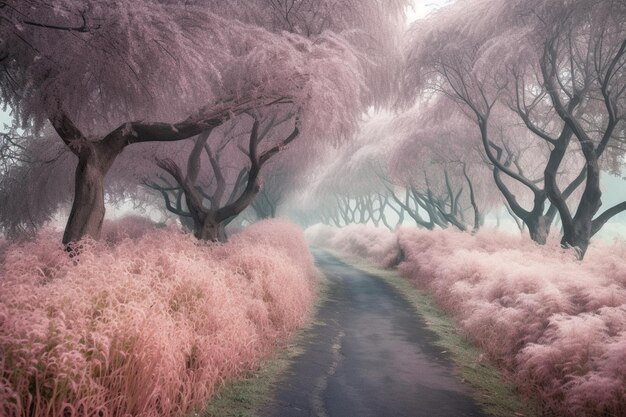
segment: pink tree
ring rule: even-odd
[[[72,192],[72,180],[67,174],[76,164],[73,156],[49,128],[39,134],[29,131],[22,131],[13,127],[2,135],[2,166],[0,172],[0,230],[7,236],[12,238],[32,234],[41,226],[52,219],[55,213],[66,204]]]
[[[576,247],[581,257],[585,254],[591,239],[611,217],[626,209],[626,201],[597,214],[601,206],[600,178],[602,166],[620,172],[621,168],[624,118],[626,114],[626,29],[623,24],[626,17],[626,8],[624,3],[605,1],[594,4],[578,1],[564,5],[560,13],[556,13],[541,2],[519,4],[518,14],[526,17],[528,32],[517,36],[525,48],[526,60],[512,62],[509,67],[515,83],[514,108],[529,130],[552,147],[549,160],[545,167],[545,186],[549,199],[558,209],[563,227],[562,245]],[[584,179],[583,189],[574,208],[567,204],[568,190],[559,180],[559,172],[565,164],[565,155],[573,148],[585,165],[579,177]],[[541,13],[536,15],[531,7],[540,9]],[[546,112],[550,117],[547,124]]]
[[[167,193],[174,190],[177,194],[175,209],[169,202],[167,206],[178,214],[192,217],[196,236],[203,239],[225,240],[224,227],[251,204],[260,216],[275,215],[275,199],[279,198],[285,181],[276,181],[281,175],[274,171],[272,189],[265,180],[261,187],[261,169],[266,163],[300,136],[300,129],[297,125],[292,132],[285,132],[283,139],[277,142],[265,140],[274,127],[292,119],[293,113],[277,122],[277,116],[275,112],[264,122],[255,117],[246,145],[226,136],[216,152],[207,144],[208,134],[199,138],[187,161],[187,175],[183,176],[179,165],[170,160],[159,161],[159,165],[175,178],[177,187],[161,187],[150,184],[162,193],[167,201],[172,200]],[[392,12],[401,9],[402,2],[384,6],[392,11],[382,15],[379,11],[384,5],[372,2],[357,13],[352,9],[355,5],[324,2],[296,1],[272,1],[264,7],[271,12],[269,26],[275,31],[280,29],[318,40],[323,32],[329,30],[348,34],[347,30],[371,33],[374,43],[362,42],[359,47],[374,51],[376,56],[368,58],[379,63],[364,74],[370,91],[362,90],[361,95],[366,92],[365,103],[378,103],[387,96],[390,90],[386,84],[381,87],[378,77],[384,77],[388,84],[389,76],[380,72],[385,62],[395,55],[389,51],[395,36],[380,37],[381,27],[387,30],[397,21],[398,13]],[[202,162],[199,155],[205,148],[209,166],[216,183],[212,191],[198,192],[197,181]],[[222,154],[232,154],[233,143],[247,156],[244,161],[236,160],[228,165],[245,167],[235,170],[229,185],[223,167],[224,163],[220,159]],[[295,173],[302,170],[306,164],[300,157],[297,165],[290,162],[291,173],[289,177],[293,178]],[[258,156],[257,149],[262,142],[276,142]],[[227,187],[231,192],[224,207],[222,200]],[[307,150],[300,146],[300,151],[311,155],[310,145]],[[187,211],[182,211],[182,200],[184,200]],[[381,22],[379,17],[387,18],[387,23]],[[283,158],[283,169],[289,160]],[[292,159],[298,155],[291,150]],[[268,26],[267,22],[256,22]],[[301,107],[298,112],[308,110]],[[378,30],[370,31],[375,25]]]
[[[74,200],[63,242],[75,241],[85,235],[97,237],[104,214],[104,178],[118,156],[128,145],[145,142],[182,140],[216,128],[231,118],[250,110],[285,102],[316,111],[303,113],[302,124],[311,128],[311,118],[321,118],[333,129],[349,131],[363,100],[373,97],[364,87],[364,77],[370,74],[363,64],[369,61],[346,36],[326,31],[312,41],[296,34],[276,34],[259,25],[241,23],[245,14],[235,7],[214,7],[221,2],[199,1],[178,5],[166,1],[76,2],[67,0],[53,7],[42,1],[21,2],[11,1],[2,3],[0,28],[5,51],[0,60],[4,70],[0,80],[3,101],[12,107],[22,122],[33,121],[37,129],[48,119],[63,141],[78,159]],[[372,23],[378,17],[398,15],[400,5],[393,12],[385,13],[377,2],[363,10]],[[131,121],[139,119],[159,119],[165,122]],[[219,16],[208,10],[217,10],[224,14]]]
[[[210,135],[206,133],[197,138],[188,158],[185,171],[171,158],[157,160],[157,165],[175,179],[175,187],[168,188],[151,185],[163,194],[169,209],[180,215],[191,217],[195,236],[203,240],[226,241],[225,227],[251,204],[261,188],[261,169],[269,160],[288,146],[300,135],[298,115],[288,114],[281,121],[276,116],[268,117],[266,123],[261,123],[257,116],[252,116],[252,125],[248,134],[246,125],[243,131],[232,129],[220,132],[222,138],[213,147],[208,141]],[[178,192],[177,202],[184,195],[186,211],[178,203],[175,211],[169,203],[169,190]],[[210,172],[204,186],[199,183],[202,172],[202,153],[206,156]],[[287,133],[280,126],[293,120],[294,125]],[[269,138],[273,130],[278,130],[279,139]],[[246,163],[241,165],[241,154],[245,155]],[[239,140],[243,136],[246,140]]]
[[[482,159],[479,147],[479,142],[471,130],[469,121],[462,114],[437,116],[438,108],[426,105],[421,105],[397,117],[394,130],[401,133],[398,137],[389,164],[393,184],[405,186],[409,202],[402,203],[400,198],[394,197],[409,209],[412,202],[414,209],[409,211],[418,224],[429,229],[451,225],[463,231],[470,229],[478,230],[484,222],[485,213],[499,202],[494,196],[493,184],[490,180],[490,171]],[[427,213],[428,219],[421,217],[420,211]]]
[[[544,243],[554,211],[558,211],[564,226],[563,244],[577,247],[583,256],[592,235],[613,215],[626,207],[619,204],[593,219],[600,205],[599,177],[601,156],[620,138],[618,133],[624,97],[624,29],[620,23],[624,15],[623,5],[608,1],[593,6],[583,1],[555,4],[545,1],[519,2],[515,3],[474,1],[458,3],[443,9],[426,22],[421,23],[412,30],[408,57],[407,98],[422,88],[429,87],[450,98],[474,120],[481,135],[485,155],[494,168],[494,178],[512,210],[526,223],[534,240]],[[539,140],[544,142],[545,161],[541,183],[525,176],[507,162],[506,149],[496,143],[500,121],[507,112],[511,113]],[[525,186],[534,195],[532,207],[526,210],[507,186],[503,177]],[[577,154],[586,168],[572,175],[570,167],[563,163],[570,153]],[[572,216],[567,201],[584,181],[585,187],[577,205],[576,214]],[[547,200],[554,205],[546,211]],[[577,147],[572,144],[572,137],[577,139]],[[511,51],[511,44],[520,46]],[[620,158],[608,157],[613,162]]]
[[[378,113],[373,115],[361,125],[359,135],[338,150],[330,149],[323,169],[316,168],[312,174],[311,200],[317,202],[314,211],[321,216],[321,222],[342,226],[353,223],[383,224],[390,229],[394,228],[393,220],[400,224],[410,217],[418,226],[429,228],[454,226],[462,230],[477,229],[482,225],[485,212],[494,205],[492,184],[489,180],[490,171],[485,165],[477,149],[478,144],[467,132],[467,121],[462,120],[462,116],[447,119],[447,129],[441,129],[426,116],[431,110],[427,105],[398,115],[391,113]]]
[[[243,117],[241,122],[245,127],[235,134],[232,128],[236,121],[224,127],[223,131],[214,134],[223,136],[220,141],[215,137],[202,148],[181,149],[182,156],[174,156],[156,155],[160,165],[167,159],[164,172],[137,173],[135,176],[162,197],[167,210],[178,217],[189,230],[194,231],[194,220],[186,201],[187,193],[178,181],[169,179],[169,171],[173,169],[178,177],[188,170],[197,157],[197,175],[194,188],[197,192],[196,201],[200,201],[205,209],[216,209],[231,204],[240,196],[246,193],[246,185],[250,178],[249,172],[252,167],[249,155],[250,141],[257,141],[262,153],[279,144],[280,133],[284,135],[283,139],[297,139],[284,129],[272,129],[278,127],[276,118],[271,118],[260,125],[256,138],[250,130],[253,121]],[[300,185],[303,170],[315,160],[313,151],[296,143],[270,155],[258,168],[256,179],[257,186],[247,190],[248,194],[256,194],[250,205],[252,211],[246,220],[273,218],[277,216],[280,205],[286,200],[289,193]],[[293,116],[286,116],[279,124],[293,123]],[[304,151],[310,157],[303,161],[300,157]],[[223,226],[234,220],[234,216],[230,216]],[[271,135],[270,130],[279,130]]]

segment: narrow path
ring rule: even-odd
[[[318,266],[329,278],[329,293],[318,312],[315,324],[305,336],[305,352],[297,358],[276,388],[273,400],[259,414],[265,417],[389,417],[393,416],[456,417],[481,417],[485,416],[470,395],[469,390],[455,377],[451,360],[433,344],[434,336],[425,326],[413,307],[394,289],[380,278],[361,272],[327,254],[321,253],[316,256]]]

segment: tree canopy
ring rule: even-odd
[[[505,209],[536,243],[544,244],[558,222],[564,246],[575,247],[582,258],[592,237],[614,216],[626,210],[626,201],[603,208],[601,179],[605,174],[623,175],[626,134],[624,119],[626,104],[626,5],[617,0],[459,0],[443,5],[405,30],[404,15],[410,1],[357,0],[346,2],[299,0],[257,0],[250,2],[214,0],[172,1],[167,0],[117,1],[30,0],[0,2],[0,91],[2,103],[13,111],[17,123],[3,135],[1,196],[7,208],[0,219],[5,232],[35,229],[74,196],[64,241],[69,243],[87,235],[97,237],[104,216],[105,202],[130,198],[162,205],[197,230],[211,218],[219,230],[252,205],[259,217],[276,215],[281,200],[306,223],[316,220],[335,223],[368,222],[393,227],[409,218],[423,228],[450,227],[471,231],[483,226],[487,213]],[[284,195],[296,196],[301,187],[308,208],[285,200]],[[25,183],[33,193],[27,197],[15,194]],[[67,180],[67,172],[77,162],[74,184]]]

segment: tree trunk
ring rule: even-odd
[[[583,259],[590,243],[591,235],[591,223],[587,224],[584,222],[578,222],[574,221],[570,231],[564,234],[561,240],[561,246],[575,249],[579,260]]]
[[[551,219],[543,214],[544,212],[545,202],[547,198],[547,194],[541,190],[534,190],[535,194],[532,211],[528,211],[521,207],[516,198],[509,190],[500,178],[500,172],[498,168],[493,168],[493,176],[497,186],[500,190],[505,198],[506,203],[505,206],[507,210],[516,222],[522,233],[524,224],[528,228],[531,239],[535,242],[541,245],[545,244],[550,231]]]
[[[182,227],[185,232],[193,232],[195,223],[193,219],[191,217],[185,216],[178,216],[180,222]]]
[[[199,240],[217,242],[221,242],[223,243],[227,241],[227,236],[225,230],[226,223],[215,221],[215,217],[209,214],[205,218],[201,227],[195,231],[194,236]]]
[[[571,247],[576,249],[578,258],[582,260],[588,248],[593,232],[593,221],[594,217],[602,205],[601,199],[602,193],[600,187],[600,169],[597,159],[591,158],[587,158],[587,168],[585,188],[577,210],[572,220],[567,224],[563,222],[564,232],[561,244],[566,247]]]
[[[64,233],[63,240],[64,245],[77,241],[87,236],[95,239],[99,238],[105,213],[104,194],[104,178],[115,157],[114,153],[106,152],[93,144],[86,144],[78,153],[79,159],[75,174],[75,193],[72,207]]]
[[[527,218],[523,219],[524,223],[527,225],[531,239],[538,244],[543,245],[547,242],[548,237],[550,228],[550,222],[546,216],[530,216]]]
[[[480,209],[477,202],[474,190],[473,184],[467,172],[467,168],[465,163],[463,163],[463,173],[469,187],[470,197],[470,201],[474,214],[474,219],[473,232],[477,232],[482,225],[483,218],[481,215]]]

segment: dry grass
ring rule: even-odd
[[[203,405],[225,381],[253,369],[308,318],[314,298],[316,282],[312,258],[298,227],[282,222],[266,222],[249,228],[224,245],[202,244],[173,230],[158,230],[119,240],[113,244],[84,241],[79,257],[68,258],[56,234],[43,234],[33,242],[12,246],[6,250],[0,276],[0,414],[8,417],[27,416],[182,416]]]

